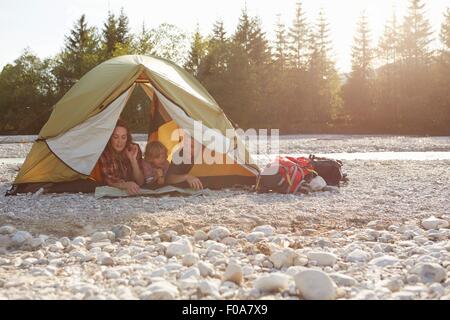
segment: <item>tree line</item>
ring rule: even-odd
[[[88,25],[84,15],[77,20],[67,36],[63,50],[54,57],[41,59],[27,49],[14,63],[5,66],[0,74],[0,134],[36,134],[47,120],[53,106],[76,81],[98,64],[113,57],[128,54],[154,55],[169,59],[182,66],[194,75],[207,89],[234,123],[241,128],[280,128],[282,133],[376,133],[399,134],[450,134],[450,8],[444,12],[444,20],[439,33],[439,49],[432,48],[433,33],[428,19],[424,0],[410,0],[407,14],[400,20],[394,12],[384,28],[384,33],[376,44],[372,39],[367,16],[364,12],[358,20],[352,48],[352,71],[348,74],[339,74],[335,64],[329,24],[322,9],[313,23],[309,21],[300,1],[296,3],[294,20],[287,26],[279,15],[275,30],[275,41],[270,41],[263,29],[261,20],[256,16],[250,16],[246,9],[242,10],[236,30],[228,35],[222,20],[216,21],[210,35],[202,35],[199,29],[191,37],[174,25],[162,24],[152,29],[142,28],[137,34],[131,33],[127,16],[122,9],[119,15],[109,12],[106,21],[100,29]],[[137,89],[128,104],[124,116],[135,131],[145,132],[148,124],[148,98]]]

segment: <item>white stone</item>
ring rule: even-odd
[[[439,283],[433,283],[429,288],[430,292],[436,296],[436,297],[440,297],[444,295],[445,294],[445,290],[444,286],[443,286]]]
[[[32,236],[29,232],[25,231],[17,231],[11,239],[13,245],[19,246],[23,244],[26,241],[32,239]]]
[[[190,277],[196,278],[200,276],[200,272],[198,268],[196,267],[190,267],[181,274],[180,279],[185,279],[192,278]]]
[[[214,274],[214,268],[210,263],[201,261],[201,262],[198,263],[198,267],[201,275],[202,276],[204,277],[211,276]]]
[[[277,272],[266,275],[260,277],[256,280],[254,282],[254,287],[260,291],[263,292],[269,292],[283,290],[287,289],[289,285],[289,280],[292,278],[287,275],[282,273]]]
[[[243,279],[243,274],[242,267],[239,265],[234,263],[230,263],[227,267],[223,276],[223,280],[226,281],[230,281],[235,283],[239,285],[242,283]]]
[[[140,298],[146,300],[174,300],[178,295],[178,288],[173,285],[169,282],[165,281],[159,281],[154,283],[149,286],[145,292],[140,295]]]
[[[5,226],[0,227],[0,235],[10,235],[16,232],[16,228],[12,226],[8,225],[3,225]]]
[[[306,270],[308,270],[308,268],[301,266],[292,266],[288,268],[285,273],[293,277],[300,272]]]
[[[414,300],[415,298],[415,294],[411,292],[406,292],[400,291],[402,292],[397,292],[392,295],[392,298],[395,300]]]
[[[384,255],[373,259],[368,263],[379,267],[383,267],[393,265],[399,262],[399,259],[395,257],[388,255]]]
[[[275,230],[272,226],[268,225],[261,225],[263,226],[258,226],[253,229],[252,232],[260,232],[264,233],[265,236],[270,236],[274,234],[274,230]]]
[[[197,263],[199,259],[198,254],[194,253],[189,253],[185,255],[184,255],[182,260],[182,264],[189,267]]]
[[[275,252],[270,256],[270,260],[273,264],[275,268],[279,269],[285,267],[289,267],[293,265],[296,254],[293,249],[289,248],[287,248],[280,251]]]
[[[131,236],[132,230],[129,226],[125,225],[116,225],[118,226],[114,226],[111,231],[115,234],[115,238],[120,239],[126,238],[130,236]]]
[[[352,299],[359,300],[378,300],[377,294],[373,291],[364,289],[357,293],[357,295]]]
[[[109,240],[108,235],[106,232],[95,232],[90,236],[91,240],[91,242],[100,242],[104,240]]]
[[[298,290],[300,290],[301,294],[305,299],[310,300],[334,300],[337,294],[336,290],[336,286],[332,279],[325,273],[323,271],[310,269],[301,272],[294,276],[295,282]]]
[[[399,278],[396,278],[392,279],[388,279],[381,282],[380,285],[387,288],[392,292],[396,292],[400,291],[403,286],[404,286],[404,282]]]
[[[420,278],[423,283],[444,282],[447,276],[447,271],[440,265],[436,263],[424,263],[420,262],[411,269],[410,273],[414,274],[420,277]]]
[[[198,286],[199,291],[204,295],[210,295],[216,298],[220,297],[219,291],[220,283],[221,282],[216,279],[212,279],[214,280],[203,280],[199,281]]]
[[[114,270],[106,270],[103,272],[103,276],[107,279],[116,279],[120,278],[120,273],[118,271]]]
[[[182,239],[175,242],[170,243],[167,248],[166,252],[166,256],[170,258],[171,257],[176,256],[180,256],[180,257],[193,252],[192,246],[189,240],[185,239]]]
[[[433,216],[432,217],[422,220],[422,226],[426,229],[428,230],[433,229],[447,228],[449,226],[449,222],[446,220],[437,218]]]
[[[336,263],[337,259],[336,255],[332,253],[326,252],[312,251],[314,252],[311,252],[307,253],[307,258],[311,261],[316,261],[317,265],[322,266],[332,266]]]
[[[197,230],[194,234],[194,240],[197,241],[204,241],[208,240],[208,235],[202,230]]]
[[[346,256],[346,260],[350,262],[367,262],[371,257],[370,253],[367,252],[360,249],[356,249],[350,253]]]
[[[265,234],[263,232],[255,231],[246,236],[247,241],[252,242],[250,243],[255,243],[260,241],[264,239],[265,238]]]
[[[113,258],[111,258],[110,254],[106,252],[100,252],[97,256],[96,258],[97,262],[101,265],[111,266],[115,264],[115,262]]]
[[[209,239],[216,240],[220,240],[231,235],[231,232],[226,228],[222,226],[219,226],[212,229],[208,232],[208,235]]]
[[[333,273],[329,275],[332,280],[337,284],[335,285],[342,286],[351,287],[355,285],[356,285],[357,282],[353,277],[338,273]]]
[[[71,243],[74,245],[79,246],[84,246],[86,243],[86,238],[80,236],[75,238],[74,238]]]

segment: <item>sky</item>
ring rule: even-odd
[[[237,25],[242,10],[246,5],[250,16],[259,16],[270,40],[274,40],[273,31],[277,21],[277,15],[281,15],[281,20],[289,27],[293,20],[296,0],[190,0],[166,0],[160,1],[146,0],[0,0],[0,68],[13,61],[28,47],[41,58],[49,57],[58,53],[64,47],[64,36],[68,34],[75,21],[84,13],[89,24],[101,28],[106,19],[109,10],[119,15],[121,7],[129,17],[131,32],[138,32],[142,27],[143,21],[149,29],[165,22],[176,25],[191,35],[198,25],[203,35],[209,34],[215,21],[219,18],[223,20],[229,35],[233,33]],[[300,0],[309,22],[315,22],[320,9],[322,7],[330,24],[331,37],[333,42],[333,57],[340,72],[348,72],[351,67],[351,49],[357,21],[363,11],[368,15],[374,45],[382,32],[386,21],[391,16],[394,6],[400,20],[404,16],[409,0]],[[427,17],[431,23],[435,39],[434,46],[438,45],[438,36],[445,9],[450,6],[450,0],[426,0]]]

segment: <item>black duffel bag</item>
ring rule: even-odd
[[[310,155],[309,158],[311,163],[318,175],[322,177],[326,181],[327,185],[334,186],[339,186],[341,181],[346,183],[348,180],[347,175],[342,172],[342,161],[321,157],[317,157],[314,155]]]

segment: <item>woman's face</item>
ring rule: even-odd
[[[127,129],[119,126],[114,129],[111,139],[111,145],[114,151],[118,153],[122,152],[124,150],[127,143]]]

